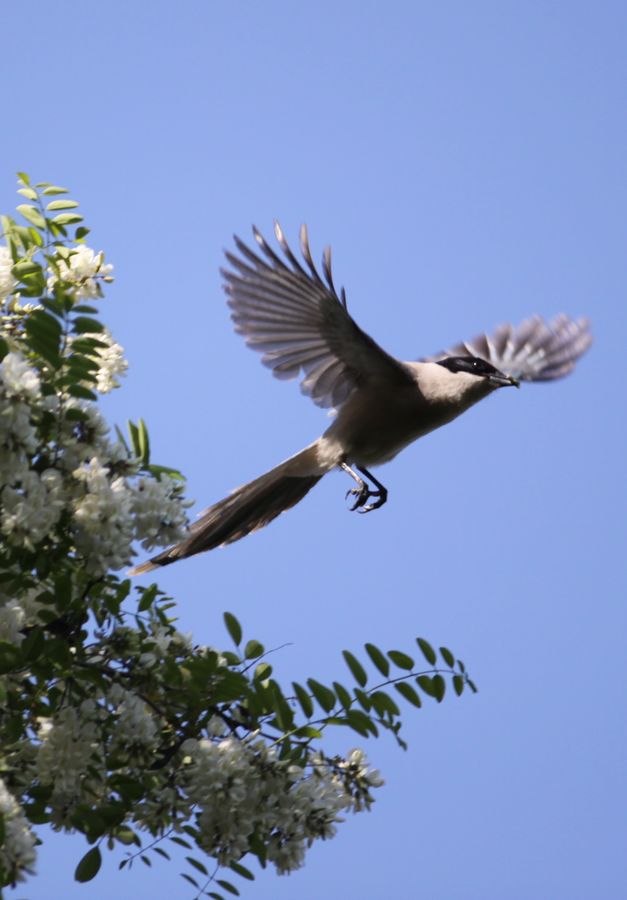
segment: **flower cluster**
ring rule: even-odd
[[[75,552],[84,560],[88,571],[97,574],[129,565],[132,555],[132,544],[136,539],[148,550],[183,538],[187,521],[185,510],[190,504],[182,498],[181,484],[165,474],[160,479],[137,473],[137,465],[122,443],[108,440],[108,427],[93,403],[62,395],[43,396],[37,371],[28,365],[19,352],[9,352],[0,363],[0,471],[2,478],[0,492],[0,530],[10,544],[33,550],[45,540],[59,541],[55,529],[63,519],[63,535],[72,534]],[[37,427],[45,418],[46,413],[58,418],[52,441],[44,448]]]
[[[5,878],[8,883],[13,883],[24,879],[25,874],[31,871],[36,858],[35,847],[35,837],[28,825],[24,815],[18,803],[7,789],[5,784],[0,778],[0,818],[3,822],[5,837],[4,843],[0,850],[0,871],[5,873]]]
[[[193,806],[202,846],[225,865],[238,860],[250,850],[251,840],[260,839],[267,845],[267,857],[282,875],[303,866],[306,849],[318,838],[326,839],[335,835],[335,825],[341,812],[354,807],[352,778],[347,779],[338,773],[341,768],[345,774],[351,765],[351,755],[345,760],[327,760],[320,754],[312,754],[310,771],[280,759],[276,749],[259,740],[244,741],[231,736],[216,742],[209,739],[186,741],[182,748],[186,756],[185,792]],[[369,771],[362,751],[352,751],[360,754],[361,790],[369,782],[372,788],[382,783],[377,773]]]
[[[0,302],[4,300],[13,293],[17,283],[12,273],[13,261],[8,247],[4,246],[0,246]]]
[[[336,681],[331,689],[312,678],[284,696],[259,641],[244,641],[240,624],[230,612],[223,615],[235,652],[197,646],[174,626],[171,601],[154,584],[144,588],[115,573],[130,564],[136,545],[147,551],[179,541],[187,534],[187,507],[180,472],[151,463],[148,435],[143,420],[113,437],[97,406],[98,395],[110,392],[128,367],[121,347],[98,319],[94,302],[111,279],[112,266],[82,242],[89,230],[81,226],[70,236],[68,227],[82,221],[64,188],[49,184],[34,185],[22,174],[19,193],[31,203],[18,206],[29,227],[2,217],[6,245],[0,248],[0,717],[0,889],[30,874],[35,860],[35,840],[28,823],[83,833],[91,847],[75,871],[78,881],[87,881],[98,872],[101,846],[127,848],[121,867],[152,851],[168,857],[158,843],[169,838],[185,848],[195,846],[221,865],[252,878],[240,861],[249,854],[287,874],[301,866],[312,842],[333,837],[342,813],[368,810],[382,781],[360,750],[329,758],[318,748],[325,726],[346,725],[362,737],[388,730],[402,746],[398,705],[379,685],[368,689],[365,668],[347,651],[343,652],[357,686],[352,692]],[[422,705],[414,687],[400,681],[415,676],[413,660],[406,654],[365,645],[376,668],[414,706]],[[423,672],[415,680],[425,694],[441,701],[445,688],[440,668],[430,677]],[[452,683],[458,695],[470,681],[460,661]],[[208,875],[204,887],[184,875],[203,894],[212,879],[201,862],[187,856],[195,871]],[[437,655],[429,644],[418,638],[424,657],[433,666]],[[450,669],[456,661],[445,647],[439,651]],[[144,851],[141,839],[147,832],[151,841]],[[395,664],[401,675],[388,675]]]
[[[72,248],[70,253],[56,261],[55,270],[50,275],[47,282],[48,290],[52,292],[59,283],[70,287],[76,301],[82,301],[88,299],[94,299],[102,296],[100,282],[110,280],[110,274],[113,269],[113,265],[104,263],[104,256],[103,252],[96,253],[85,245],[81,244]]]

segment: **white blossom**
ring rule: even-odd
[[[0,302],[4,301],[15,289],[17,283],[12,273],[13,260],[8,247],[3,244],[0,248]]]
[[[18,398],[31,402],[40,396],[40,381],[38,373],[26,362],[22,355],[16,352],[9,352],[0,363],[0,380],[2,393],[7,397]]]
[[[138,696],[116,684],[112,686],[107,696],[108,701],[114,706],[114,712],[116,717],[113,735],[113,746],[136,750],[149,750],[156,745],[159,733],[160,726],[154,715],[143,700]]]
[[[95,372],[97,380],[94,388],[101,393],[108,393],[119,386],[118,378],[126,373],[129,364],[124,356],[124,349],[119,343],[115,342],[109,330],[105,328],[102,332],[81,334],[79,339],[88,338],[93,338],[106,346],[100,347],[95,347],[91,353],[99,363],[99,369]],[[71,352],[72,343],[77,338],[70,338],[69,347]]]
[[[3,820],[5,836],[4,843],[0,850],[0,868],[9,878],[13,882],[24,880],[25,874],[30,874],[36,859],[35,844],[36,840],[17,801],[7,789],[4,781],[0,778],[0,816]]]
[[[84,245],[79,245],[73,249],[67,260],[57,259],[58,275],[54,272],[49,276],[47,284],[49,292],[53,290],[59,280],[74,286],[73,293],[75,300],[79,301],[101,297],[99,282],[102,278],[110,276],[113,266],[104,262],[104,256],[103,252],[96,253],[90,248]]]
[[[75,537],[77,550],[84,557],[87,570],[95,574],[100,574],[110,569],[120,569],[130,562],[133,525],[131,506],[132,496],[123,477],[119,476],[111,479],[108,469],[95,457],[74,470],[73,476],[83,487],[82,495],[73,502],[73,520],[76,526]]]
[[[41,474],[31,470],[23,474],[15,484],[4,487],[1,493],[2,507],[0,514],[0,529],[11,544],[25,547],[32,550],[36,544],[52,532],[62,513],[65,503],[61,473],[53,469],[47,469]]]
[[[22,591],[19,597],[13,597],[0,590],[0,640],[20,645],[24,639],[23,628],[37,621],[37,614],[43,606],[36,600],[39,590],[34,588]]]
[[[315,757],[311,773],[279,759],[275,750],[260,741],[252,743],[229,736],[217,742],[210,740],[187,740],[182,747],[187,762],[186,793],[197,811],[197,825],[200,831],[200,845],[225,865],[248,852],[251,836],[256,835],[266,842],[268,858],[282,874],[302,866],[307,847],[317,838],[329,838],[334,835],[340,812],[354,805],[344,771],[320,757]],[[362,755],[359,761],[362,778],[368,772]],[[354,766],[357,756],[341,761],[346,767]]]
[[[150,550],[157,545],[162,546],[178,542],[186,536],[187,517],[185,511],[194,501],[183,500],[181,482],[164,474],[159,480],[145,477],[140,478],[134,486],[132,508],[135,524],[135,536],[146,550]]]
[[[36,759],[37,774],[41,782],[54,788],[49,802],[52,810],[52,823],[58,827],[70,827],[72,811],[82,801],[92,803],[103,790],[105,772],[100,719],[104,717],[94,700],[85,700],[77,707],[65,707],[52,719],[41,719],[38,735],[41,742]]]

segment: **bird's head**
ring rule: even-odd
[[[441,366],[454,374],[463,374],[465,382],[471,386],[472,382],[468,382],[467,375],[477,380],[477,384],[483,383],[484,388],[488,386],[494,389],[507,386],[520,387],[519,381],[512,376],[503,373],[496,369],[493,365],[481,358],[472,356],[452,356],[437,361],[437,365]]]

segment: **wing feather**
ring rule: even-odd
[[[411,378],[404,364],[390,356],[359,328],[347,311],[344,290],[338,295],[333,280],[330,248],[324,250],[321,275],[313,261],[306,226],[300,228],[300,248],[304,264],[300,262],[290,247],[279,224],[275,222],[275,234],[283,259],[254,226],[253,233],[258,249],[256,253],[238,237],[234,238],[237,253],[226,251],[225,255],[230,268],[223,269],[224,285],[236,332],[242,334],[250,348],[263,353],[262,361],[278,379],[296,378],[302,371],[301,389],[320,406],[339,406],[360,385],[381,383],[392,386],[411,383]]]
[[[561,313],[548,323],[538,315],[529,318],[516,327],[509,324],[499,326],[492,335],[482,334],[431,357],[427,361],[436,361],[452,356],[476,356],[489,362],[502,372],[523,381],[546,381],[563,377],[571,372],[579,359],[593,343],[588,320],[584,318],[574,320]]]

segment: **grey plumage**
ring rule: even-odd
[[[263,354],[262,361],[280,379],[294,379],[302,373],[301,389],[319,406],[336,408],[336,419],[316,442],[206,510],[190,529],[188,538],[131,571],[137,574],[234,541],[263,526],[302,499],[323,475],[340,465],[356,480],[354,509],[366,512],[384,503],[388,493],[365,468],[389,461],[412,441],[449,422],[496,389],[523,381],[548,381],[567,375],[592,342],[587,319],[573,320],[562,314],[548,323],[536,315],[516,327],[506,325],[417,362],[402,362],[391,356],[357,325],[348,311],[343,288],[338,296],[333,279],[330,249],[324,250],[321,275],[313,262],[305,225],[300,230],[300,246],[304,266],[293,252],[277,222],[275,233],[283,259],[253,227],[256,252],[235,236],[236,253],[225,252],[231,268],[221,271],[235,329],[251,348]],[[372,488],[351,466],[374,484]]]
[[[547,381],[563,377],[572,371],[578,359],[591,345],[592,337],[589,331],[589,322],[585,317],[575,321],[561,313],[548,323],[536,315],[526,320],[516,327],[509,324],[502,325],[491,335],[482,334],[469,341],[462,342],[449,349],[426,359],[432,361],[440,360],[447,357],[468,355],[483,358],[500,370],[522,381]]]

